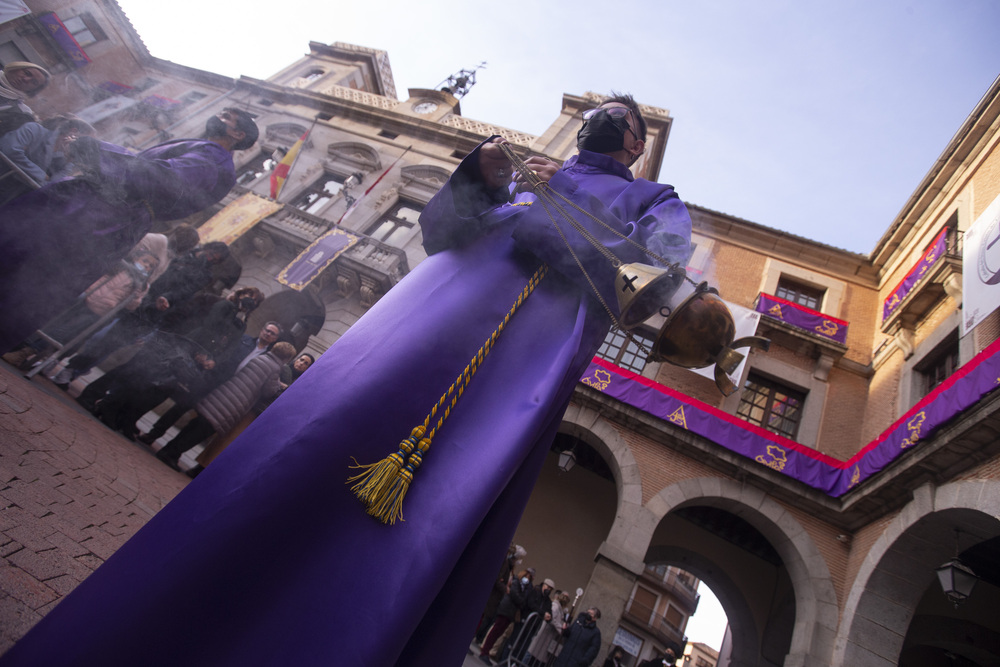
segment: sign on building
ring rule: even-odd
[[[965,234],[963,257],[963,299],[962,336],[966,335],[990,314],[1000,306],[1000,196],[998,196],[976,220]]]

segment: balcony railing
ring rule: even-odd
[[[914,323],[929,310],[946,293],[960,295],[964,234],[955,228],[944,228],[938,235],[916,263],[883,301],[882,326],[883,331],[895,330],[900,322]]]
[[[760,293],[755,304],[755,310],[772,319],[780,321],[804,332],[845,346],[849,323],[845,321],[781,298],[764,293]]]
[[[654,567],[647,567],[642,577],[649,582],[648,586],[658,588],[674,597],[679,604],[689,616],[696,611],[700,597],[695,588],[683,578],[678,576],[676,572],[670,570],[665,576]]]
[[[674,642],[683,647],[687,640],[683,632],[664,617],[657,614],[649,607],[632,600],[627,606],[624,616],[631,622],[644,629],[662,643]]]

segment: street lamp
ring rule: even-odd
[[[558,457],[558,467],[563,472],[567,472],[575,466],[576,462],[576,455],[574,450],[570,449],[561,451]]]
[[[962,563],[958,556],[958,529],[956,529],[956,555],[950,560],[935,570],[944,593],[956,608],[970,596],[978,578],[970,568]]]

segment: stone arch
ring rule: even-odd
[[[283,122],[268,125],[265,131],[265,140],[270,143],[275,144],[283,144],[289,147],[293,145],[307,130],[305,126],[295,123]]]
[[[618,502],[615,525],[621,524],[623,516],[633,517],[637,512],[642,512],[642,485],[638,465],[629,447],[618,431],[605,420],[594,410],[571,404],[563,419],[560,432],[576,437],[598,452],[608,465],[614,477],[618,496]],[[607,542],[611,542],[615,531],[613,527]]]
[[[328,145],[328,155],[335,160],[366,172],[377,170],[382,168],[380,156],[377,150],[365,143],[353,142],[336,142]]]
[[[733,655],[733,664],[741,664],[738,656],[757,656],[761,650],[758,634],[752,630],[756,625],[751,611],[742,592],[733,580],[718,570],[708,558],[702,554],[679,546],[660,546],[651,548],[646,555],[646,561],[652,564],[665,563],[679,567],[697,577],[708,584],[726,612],[732,637]]]
[[[688,505],[706,505],[725,510],[747,521],[768,540],[781,557],[793,588],[796,607],[794,629],[785,665],[828,664],[834,641],[839,615],[836,594],[828,567],[812,538],[793,515],[759,489],[721,478],[697,478],[683,481],[665,488],[646,503],[651,528],[642,544],[649,545],[656,526],[672,511]],[[639,542],[636,536],[631,536],[632,544]]]
[[[896,664],[917,603],[934,576],[934,569],[954,555],[954,543],[940,538],[942,534],[950,535],[950,528],[959,527],[984,540],[1000,535],[1000,482],[992,480],[957,481],[938,487],[928,484],[916,489],[913,498],[885,528],[870,548],[848,592],[831,664],[859,666]]]

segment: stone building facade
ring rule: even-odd
[[[640,636],[630,615],[643,574],[664,565],[690,572],[717,593],[732,627],[728,663],[735,666],[905,665],[994,664],[1000,655],[1000,623],[992,610],[1000,599],[1000,476],[998,396],[986,389],[958,404],[953,396],[980,371],[990,370],[1000,323],[996,313],[962,336],[962,236],[1000,193],[1000,85],[993,84],[868,255],[844,251],[689,203],[697,246],[690,273],[713,284],[731,305],[760,315],[757,333],[772,340],[770,351],[752,350],[737,379],[741,389],[726,398],[702,375],[665,364],[647,363],[611,334],[592,375],[581,381],[515,539],[528,549],[527,563],[568,591],[584,588],[579,606],[599,605],[606,650],[621,629],[640,637],[629,659],[633,665],[657,648],[656,636]],[[55,81],[31,103],[41,116],[70,111],[91,121],[103,139],[140,149],[174,137],[199,136],[207,117],[227,105],[253,112],[263,133],[257,147],[236,154],[240,182],[217,208],[188,221],[198,225],[248,192],[268,199],[271,172],[283,152],[309,133],[277,201],[282,206],[232,242],[243,268],[239,284],[257,286],[269,297],[250,322],[250,331],[273,318],[291,331],[299,348],[319,355],[425,256],[416,216],[467,152],[493,133],[526,150],[563,160],[572,154],[581,113],[599,97],[566,94],[550,128],[539,137],[462,116],[459,99],[446,90],[414,89],[398,95],[386,52],[353,45],[309,43],[309,53],[266,80],[225,77],[156,59],[113,0],[32,0],[29,14],[0,25],[0,59],[30,59],[49,68]],[[318,238],[337,229],[356,240],[301,291],[281,284],[276,277]],[[968,602],[954,608],[939,588],[934,570],[957,553],[981,578]],[[649,151],[636,173],[657,177],[673,119],[667,110],[644,106],[650,129]],[[559,451],[574,451],[578,467],[563,473],[556,464]],[[947,403],[959,405],[933,424],[920,416]],[[619,385],[640,389],[649,400],[631,401],[614,392]],[[52,15],[76,41],[54,37]],[[670,174],[682,195],[684,174]]]

